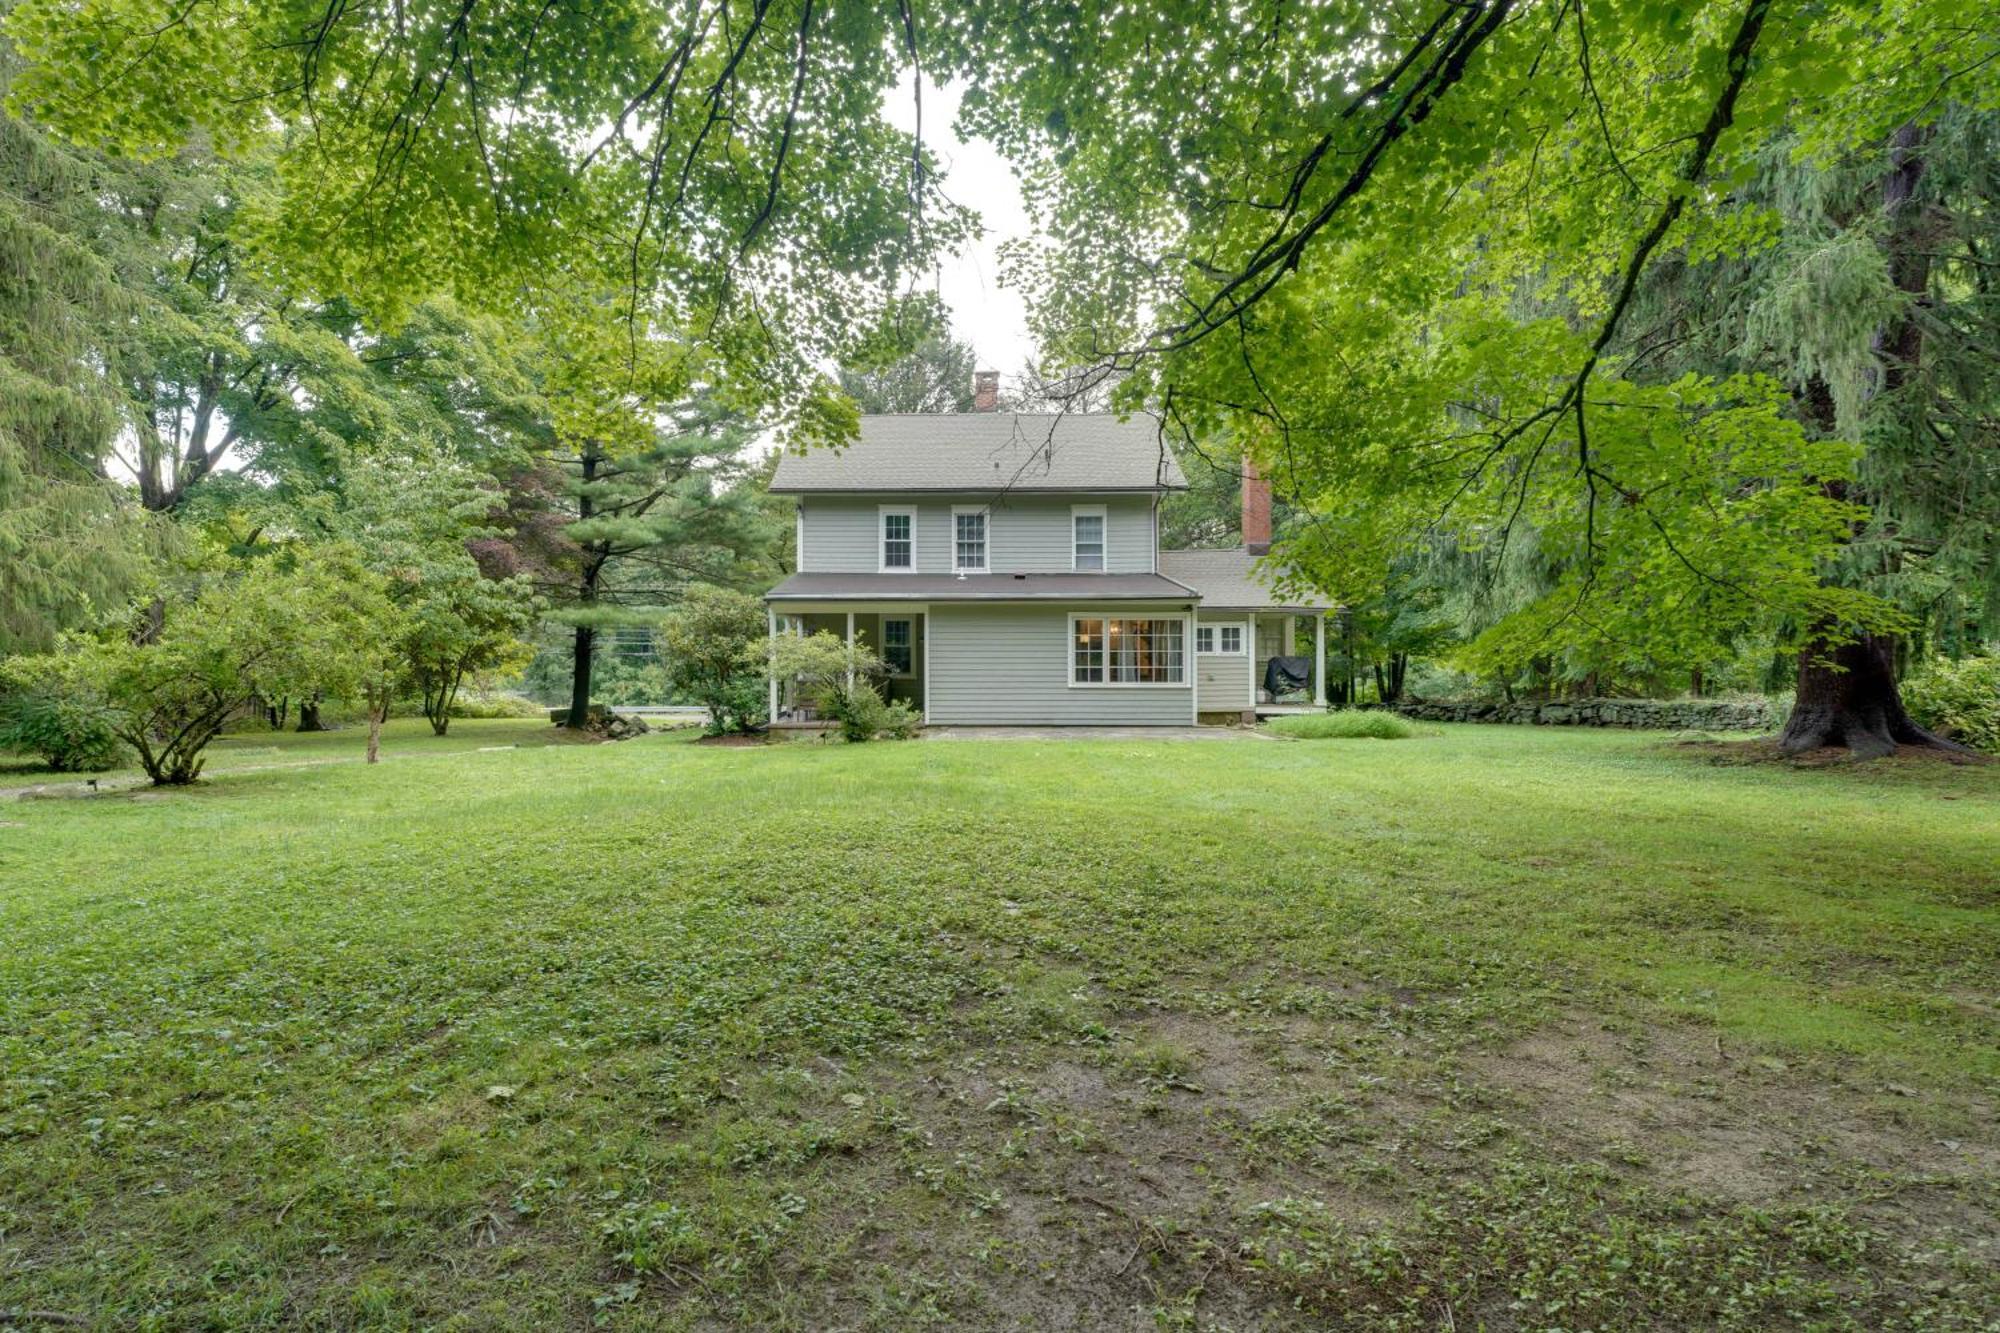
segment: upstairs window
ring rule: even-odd
[[[882,571],[913,571],[915,567],[914,556],[914,509],[883,507],[880,512],[880,567]]]
[[[1102,571],[1106,569],[1106,540],[1107,524],[1105,506],[1075,506],[1072,511],[1072,568],[1077,571]]]
[[[988,517],[984,507],[967,507],[954,510],[954,569],[959,572],[983,573],[988,571],[987,538]]]

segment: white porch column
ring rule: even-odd
[[[1327,705],[1326,677],[1326,657],[1325,614],[1323,610],[1315,616],[1315,645],[1314,700],[1316,706],[1323,708]]]
[[[1249,614],[1245,648],[1249,689],[1249,704],[1253,711],[1257,703],[1258,616],[1253,612]]]
[[[775,664],[775,650],[777,634],[777,619],[775,608],[767,607],[767,646],[768,694],[767,722],[774,723],[778,720],[780,686]]]
[[[847,690],[851,693],[855,685],[855,672],[853,668],[853,654],[856,624],[854,611],[850,610],[846,614],[845,635],[849,661],[849,667],[846,677]]]

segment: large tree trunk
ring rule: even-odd
[[[1793,711],[1779,739],[1780,748],[1790,755],[1821,747],[1846,747],[1858,758],[1873,758],[1893,753],[1901,745],[1970,753],[1963,747],[1929,732],[1910,719],[1902,703],[1895,678],[1893,638],[1882,635],[1866,635],[1830,646],[1824,638],[1812,641],[1800,653],[1798,689]]]
[[[1888,635],[1865,635],[1847,642],[1815,636],[1800,652],[1794,710],[1779,740],[1783,751],[1794,754],[1818,747],[1846,747],[1858,757],[1879,757],[1906,746],[1966,750],[1915,725],[1904,710],[1895,674],[1895,640]],[[1927,293],[1930,264],[1922,207],[1915,195],[1924,170],[1923,131],[1907,124],[1892,136],[1882,200],[1890,226],[1886,242],[1891,277],[1898,289],[1910,296],[1910,307],[1875,335],[1875,347],[1884,363],[1879,390],[1892,395],[1916,374],[1923,356],[1923,334],[1914,309]],[[1823,434],[1833,434],[1836,414],[1832,394],[1825,383],[1816,376],[1807,385],[1801,404],[1802,413]],[[1869,499],[1852,493],[1845,482],[1832,482],[1827,490],[1838,498]]]
[[[331,729],[322,720],[320,714],[321,700],[315,695],[300,699],[297,732],[306,733],[326,731]]]
[[[574,638],[571,700],[565,723],[569,729],[581,731],[588,728],[595,632],[589,624],[578,624]],[[603,559],[597,552],[585,547],[577,601],[585,613],[594,608]],[[594,497],[589,486],[595,479],[599,458],[590,446],[586,446],[579,457],[583,486],[579,499],[578,520],[587,520],[594,516]]]
[[[587,728],[591,688],[592,665],[594,654],[594,629],[587,625],[580,625],[575,628],[571,699],[565,725],[571,729],[582,730]]]

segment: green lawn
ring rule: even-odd
[[[231,737],[199,789],[0,802],[0,1306],[78,1315],[105,1328],[1528,1328],[1985,1328],[2000,1314],[2000,869],[2000,766],[1734,767],[1645,735],[1457,726],[1405,740],[968,742],[708,748],[677,734],[612,746],[549,745],[546,724],[458,722],[443,741],[399,723],[377,768],[351,763],[360,735]]]

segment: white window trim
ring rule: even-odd
[[[981,574],[989,573],[992,565],[992,532],[993,526],[988,505],[952,505],[951,547],[952,573]],[[982,565],[962,567],[958,566],[958,543],[957,520],[961,514],[975,514],[983,517]]]
[[[1107,505],[1102,504],[1071,505],[1071,572],[1098,573],[1108,573],[1110,564],[1110,528]],[[1102,520],[1101,534],[1102,562],[1100,568],[1093,570],[1081,569],[1077,563],[1076,519],[1083,516],[1096,516]]]
[[[912,615],[882,616],[879,621],[882,655],[885,665],[887,661],[888,638],[887,627],[892,622],[905,623],[909,628],[909,639],[907,645],[911,651],[911,671],[886,671],[885,675],[891,679],[915,679],[916,648],[915,627],[916,617]]]
[[[1197,634],[1203,630],[1209,630],[1214,632],[1215,647],[1207,650],[1198,650],[1198,656],[1242,656],[1247,649],[1248,639],[1247,625],[1243,622],[1231,621],[1202,621],[1197,623]],[[1233,651],[1222,648],[1222,632],[1226,629],[1235,629],[1239,634],[1239,648]]]
[[[1111,689],[1118,690],[1149,689],[1190,690],[1197,673],[1192,669],[1194,616],[1190,613],[1166,614],[1140,611],[1096,612],[1069,612],[1064,647],[1067,658],[1066,676],[1070,689]],[[1109,681],[1109,645],[1105,645],[1107,680],[1096,682],[1076,680],[1076,623],[1086,619],[1107,621],[1121,619],[1180,620],[1183,626],[1182,681],[1137,682]]]
[[[796,572],[806,572],[806,541],[805,496],[798,496],[795,513],[795,540],[794,567]]]
[[[878,557],[878,573],[913,574],[918,571],[917,525],[917,507],[910,505],[886,505],[879,505],[876,529]],[[886,564],[886,518],[893,515],[907,515],[910,521],[911,563],[906,567],[891,567]]]

